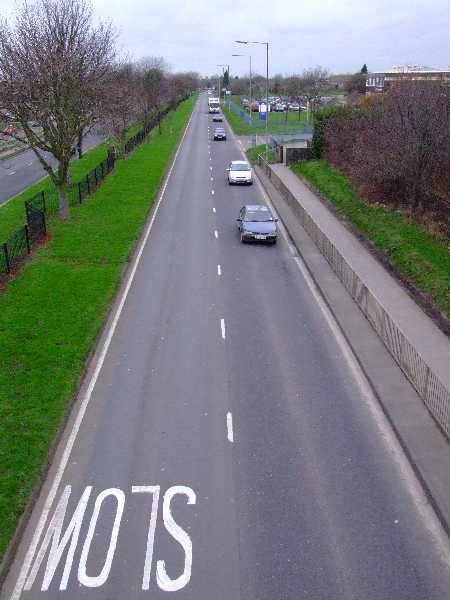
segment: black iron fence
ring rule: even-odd
[[[57,214],[59,206],[58,190],[55,188],[51,190],[41,192],[29,200],[25,202],[26,224],[15,232],[10,238],[0,245],[0,277],[10,274],[14,269],[46,235],[46,217],[51,214]],[[81,204],[83,200],[90,196],[107,175],[114,169],[115,161],[115,154],[110,151],[107,158],[98,165],[79,181],[68,186],[66,192],[69,205]],[[163,117],[176,108],[184,98],[183,97],[172,103],[147,122],[144,127],[127,141],[124,149],[126,154],[132,152],[137,145],[143,142],[151,130],[157,126]]]

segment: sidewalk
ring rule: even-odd
[[[338,220],[303,182],[284,165],[270,165],[272,171],[296,198],[289,202],[275,184],[275,179],[270,180],[260,166],[255,167],[256,172],[312,276],[335,317],[377,396],[381,406],[445,530],[450,531],[450,445],[430,414],[422,399],[400,369],[383,342],[333,270],[317,246],[300,223],[299,213],[295,210],[297,203],[301,205],[344,256],[353,269],[363,272],[361,277],[370,289],[396,317],[429,361],[447,384],[450,378],[450,342],[391,276],[353,235]]]
[[[354,269],[397,324],[410,342],[438,376],[446,387],[450,390],[450,341],[447,337],[409,296],[397,282],[357,239],[340,222],[324,205],[316,195],[287,167],[279,164],[273,164],[272,169],[291,192],[301,203],[321,229]]]

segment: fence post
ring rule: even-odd
[[[29,234],[29,229],[27,223],[24,227],[25,231],[26,242],[28,254],[32,253],[31,252],[31,248]]]
[[[82,202],[82,195],[81,186],[81,182],[78,182],[78,186],[79,200],[80,205]]]
[[[45,193],[43,190],[41,193],[42,199],[43,211],[45,214],[46,210]]]
[[[9,258],[8,253],[8,249],[6,241],[3,245],[3,249],[5,258],[6,269],[9,274],[11,270]]]
[[[90,189],[89,174],[87,174],[86,177],[86,181],[87,185],[88,195],[90,195]]]

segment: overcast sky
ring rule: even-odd
[[[265,48],[261,46],[240,46],[232,42],[236,39],[270,41],[270,74],[300,72],[305,68],[320,65],[335,73],[352,72],[360,69],[363,63],[367,63],[369,70],[380,70],[399,64],[416,64],[447,68],[450,64],[450,13],[448,0],[315,0],[248,1],[232,2],[228,0],[92,0],[96,13],[101,19],[111,19],[120,32],[120,48],[135,58],[146,56],[163,56],[174,71],[193,70],[203,74],[211,74],[218,71],[217,64],[230,64],[231,75],[248,72],[248,59],[231,57],[233,53],[251,53],[254,72],[265,73]],[[13,15],[16,0],[0,0],[0,16],[9,18]]]

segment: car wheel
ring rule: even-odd
[[[276,238],[272,241],[272,245],[275,245],[277,242],[277,238]]]

